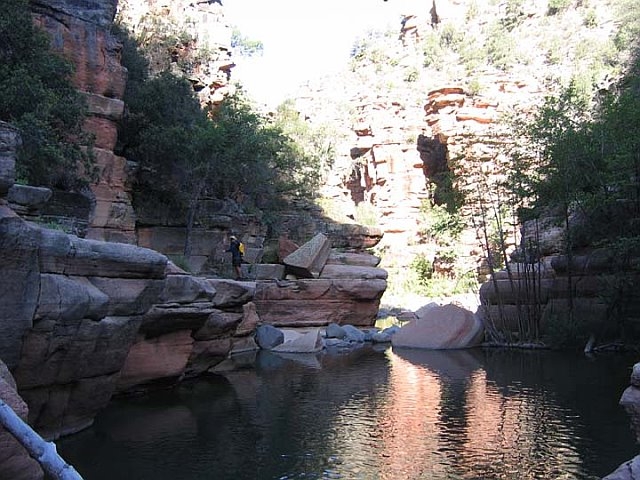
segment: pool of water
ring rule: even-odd
[[[590,357],[575,353],[481,349],[461,351],[381,350],[367,347],[347,355],[297,355],[286,357],[261,352],[254,366],[219,377],[185,383],[178,388],[137,399],[117,400],[97,417],[94,427],[56,442],[60,453],[88,480],[317,479],[595,479],[604,476],[638,453],[628,417],[617,401],[629,382],[631,368],[637,357],[619,354]]]

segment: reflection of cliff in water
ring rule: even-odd
[[[603,460],[593,455],[593,438],[601,439],[603,448],[615,451],[615,447],[607,444],[609,438],[630,439],[630,433],[625,421],[613,421],[625,416],[618,402],[621,392],[611,391],[609,382],[601,382],[605,378],[616,378],[615,385],[627,384],[633,359],[626,356],[593,359],[571,352],[482,350],[437,351],[394,349],[394,354],[403,361],[434,374],[441,384],[436,398],[420,396],[419,403],[438,402],[439,415],[434,425],[439,437],[438,446],[457,474],[467,478],[498,478],[507,470],[520,478],[553,478],[571,473],[580,479],[580,471],[597,469]],[[501,452],[500,462],[496,463],[495,452]]]
[[[545,415],[551,406],[555,406],[555,415],[546,422],[533,422],[536,426],[535,435],[551,437],[565,434],[571,436],[571,443],[576,451],[588,453],[581,456],[581,462],[589,469],[596,468],[603,460],[593,455],[593,441],[599,442],[612,458],[616,456],[615,447],[609,439],[628,439],[633,437],[626,414],[619,404],[619,399],[629,382],[632,366],[637,360],[637,354],[606,354],[590,357],[579,353],[552,351],[506,351],[486,350],[484,364],[488,383],[495,386],[506,399],[517,394],[518,390],[527,389],[528,395],[536,400],[530,407],[532,421],[539,415]],[[610,385],[620,385],[619,389],[612,389]],[[635,447],[629,458],[636,454]]]
[[[311,354],[289,356],[261,351],[256,366],[256,371],[248,370],[233,372],[227,375],[244,409],[255,424],[276,427],[265,429],[262,450],[272,450],[271,455],[281,455],[285,450],[289,459],[283,463],[289,471],[306,471],[308,461],[321,464],[337,452],[353,449],[366,456],[373,439],[367,432],[375,425],[374,416],[380,405],[385,403],[389,373],[389,367],[384,354],[371,348],[361,348],[347,355],[335,355]],[[305,457],[310,455],[318,457],[312,460]]]
[[[118,401],[98,417],[95,427],[60,442],[61,452],[87,479],[135,478],[141,480],[321,478],[436,479],[511,478],[528,479],[569,478],[583,479],[604,476],[636,452],[627,416],[617,403],[634,360],[618,356],[590,360],[579,354],[486,350],[432,351],[399,349],[379,351],[366,347],[344,355],[279,355],[261,352],[253,366],[208,379],[184,383],[177,389],[148,397]],[[619,385],[620,392],[612,391],[612,385]]]

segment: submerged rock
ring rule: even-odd
[[[256,335],[256,341],[258,346],[263,349],[270,350],[284,342],[284,333],[280,330],[270,325],[262,325],[257,328]]]
[[[313,329],[305,333],[302,333],[291,330],[287,330],[284,332],[285,336],[284,342],[272,349],[275,352],[298,353],[309,353],[321,351],[324,347],[324,343],[321,334],[320,329]]]

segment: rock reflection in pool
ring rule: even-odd
[[[216,377],[183,384],[178,388],[139,399],[119,400],[104,411],[91,429],[58,441],[60,453],[88,480],[117,479],[155,480],[340,478],[345,479],[512,479],[598,478],[614,470],[622,462],[635,455],[636,449],[626,414],[617,402],[627,384],[634,358],[621,355],[590,358],[574,353],[480,350],[436,351],[364,348],[347,355],[304,355],[282,356],[261,352],[254,366]]]

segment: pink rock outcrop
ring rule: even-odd
[[[392,337],[392,347],[401,347],[431,349],[451,349],[468,348],[478,346],[483,341],[484,331],[482,323],[472,312],[452,304],[442,306],[434,305],[429,308],[422,309],[416,312],[417,318],[404,325]]]
[[[192,351],[193,341],[190,330],[180,330],[149,339],[142,338],[135,342],[128,354],[120,375],[117,387],[120,390],[126,390],[136,386],[159,380],[168,381],[174,380],[183,374]]]
[[[331,244],[328,238],[320,232],[310,240],[284,258],[283,262],[286,268],[286,271],[302,278],[318,278],[330,254]]]
[[[252,334],[257,324],[288,314],[281,321],[287,325],[315,323],[322,326],[332,322],[368,326],[374,323],[380,299],[386,287],[383,271],[371,266],[371,257],[350,272],[343,264],[328,269],[328,278],[290,282],[239,282],[191,277],[171,266],[165,256],[152,249],[134,245],[134,217],[127,185],[126,160],[112,154],[116,139],[116,123],[122,113],[126,73],[119,61],[120,47],[109,32],[117,1],[85,2],[78,0],[35,0],[33,4],[35,21],[50,33],[54,46],[76,64],[75,86],[86,95],[90,113],[85,128],[96,135],[96,156],[101,178],[92,186],[93,198],[87,239],[33,226],[22,219],[0,197],[0,315],[0,358],[4,358],[15,375],[18,391],[30,408],[29,423],[48,440],[86,428],[116,393],[169,382],[215,369],[232,353],[258,349]],[[323,225],[341,245],[359,249],[376,244],[383,235],[379,230],[356,226],[332,232]],[[307,266],[319,276],[330,251],[323,241],[319,253]],[[210,219],[219,241],[232,218],[226,212]],[[211,236],[198,241],[200,267],[213,256]],[[263,232],[247,214],[241,229],[259,239]],[[3,161],[0,171],[8,188],[14,183],[12,165]],[[15,141],[12,148],[0,149],[15,157]],[[183,237],[171,238],[172,249]]]
[[[31,3],[35,22],[50,34],[53,48],[59,51],[75,65],[74,82],[78,90],[85,93],[89,110],[89,115],[84,126],[84,130],[95,135],[95,155],[99,176],[98,181],[91,185],[94,198],[94,208],[91,214],[87,238],[135,243],[135,219],[129,190],[126,184],[126,160],[115,155],[113,151],[117,140],[117,122],[124,112],[123,96],[126,84],[127,70],[121,65],[120,56],[121,46],[111,33],[111,25],[116,12],[117,0],[107,0],[99,3],[74,0],[39,0]]]
[[[356,326],[372,326],[375,321],[381,297],[387,287],[386,280],[380,279],[365,280],[361,279],[300,279],[302,280],[259,283],[256,287],[254,302],[261,321],[277,326],[294,327],[326,325],[330,323],[349,324]]]

